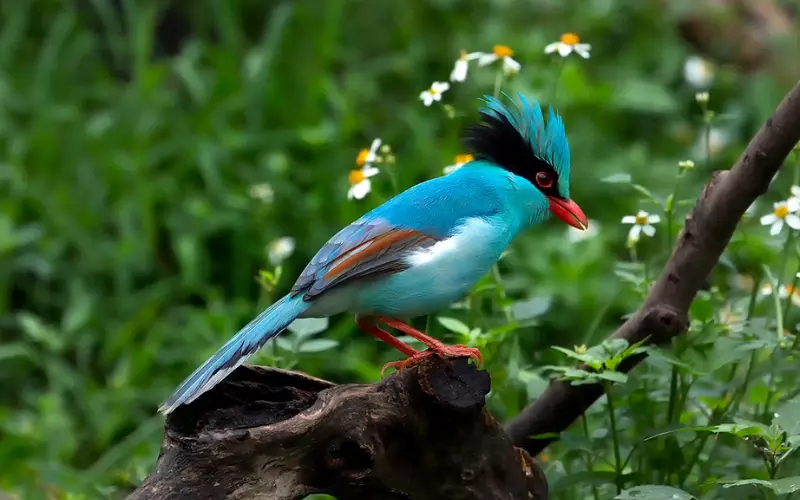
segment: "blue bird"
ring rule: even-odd
[[[359,328],[401,351],[409,359],[387,364],[398,369],[416,363],[427,355],[482,357],[477,349],[459,345],[445,345],[397,319],[432,314],[466,295],[476,282],[487,273],[516,235],[526,228],[546,220],[552,214],[571,226],[584,230],[589,222],[580,208],[569,196],[570,152],[562,119],[550,108],[546,123],[540,105],[518,95],[519,102],[509,107],[494,97],[484,96],[478,123],[466,129],[462,140],[475,159],[450,174],[420,183],[392,198],[335,234],[309,262],[289,292],[251,321],[180,385],[159,410],[166,414],[197,399],[298,318],[331,316],[343,312],[355,313]],[[420,340],[429,349],[420,352],[386,332],[379,324],[389,326]]]

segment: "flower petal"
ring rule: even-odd
[[[591,45],[589,44],[578,44],[573,47],[575,52],[585,59],[591,58],[590,57],[590,53]]]
[[[770,235],[774,236],[780,233],[782,229],[784,224],[782,219],[777,219],[772,225],[770,229]]]
[[[463,166],[463,164],[452,164],[454,165],[450,165],[443,168],[443,174],[447,175],[457,170]]]
[[[642,226],[638,225],[633,225],[635,226],[632,226],[629,232],[628,237],[629,240],[634,242],[639,240],[639,237],[642,230]]]
[[[791,228],[796,230],[800,229],[800,217],[796,214],[788,214],[785,219],[786,224]]]
[[[423,103],[426,106],[430,106],[432,103],[434,98],[432,94],[427,90],[424,91],[419,94],[419,98]]]
[[[365,178],[373,177],[379,173],[379,169],[375,167],[367,167],[362,170],[362,174],[363,174]]]
[[[651,224],[656,224],[660,222],[660,216],[656,214],[654,214],[648,216],[648,223]]]
[[[637,213],[637,217],[642,218],[647,218],[649,217],[649,213],[645,211],[641,210]]]
[[[646,235],[650,237],[654,236],[656,231],[654,227],[649,224],[645,224],[647,225],[642,226],[642,232]]]
[[[629,216],[624,216],[621,221],[621,223],[626,224],[635,224],[636,222],[636,216],[632,215],[627,215]]]
[[[790,187],[790,191],[793,196],[799,198],[800,198],[800,186],[796,185],[794,185]]]
[[[547,45],[544,50],[545,53],[548,54],[555,52],[560,47],[561,43],[562,42],[554,42]]]
[[[352,186],[351,190],[354,198],[359,199],[363,199],[371,190],[371,181],[368,179],[366,179]]]
[[[498,60],[498,56],[493,53],[487,53],[481,55],[478,59],[478,66],[485,66],[493,63]]]
[[[790,213],[791,212],[797,212],[800,208],[800,199],[792,197],[793,198],[789,198],[786,202],[786,205]]]
[[[778,221],[778,217],[773,213],[772,213],[765,215],[760,218],[760,224],[763,225],[770,225],[777,221]]]
[[[562,43],[558,48],[559,56],[560,54],[563,58],[569,55],[573,50],[573,46],[565,44]]]
[[[440,94],[447,91],[450,87],[450,83],[448,82],[437,82],[439,81],[432,83],[431,89],[436,93]]]
[[[453,69],[450,75],[450,81],[461,82],[465,81],[468,73],[469,66],[467,60],[463,59],[458,59],[455,64]]]
[[[521,68],[521,64],[510,57],[504,57],[503,60],[503,71],[506,76],[510,76],[519,73]]]

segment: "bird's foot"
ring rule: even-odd
[[[393,368],[399,372],[403,369],[411,367],[416,365],[432,355],[437,355],[442,358],[449,357],[465,357],[475,359],[476,363],[479,368],[483,365],[483,358],[479,349],[470,347],[463,345],[451,345],[439,344],[428,349],[409,356],[407,359],[388,363],[384,365],[381,371],[382,378],[388,368]]]

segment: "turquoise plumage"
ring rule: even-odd
[[[429,355],[481,357],[477,349],[461,346],[447,346],[398,320],[437,312],[464,295],[488,271],[518,232],[553,215],[582,230],[588,224],[582,211],[569,197],[570,153],[563,122],[551,107],[546,123],[539,103],[520,96],[514,110],[493,97],[485,97],[479,124],[465,129],[464,142],[476,159],[453,173],[411,187],[342,229],[328,241],[310,261],[288,294],[255,318],[181,384],[159,410],[168,413],[199,398],[298,317],[325,317],[345,312],[354,313],[359,328],[400,350],[409,359],[388,364],[398,368],[411,365]],[[379,322],[419,339],[428,349],[420,353],[379,327]]]

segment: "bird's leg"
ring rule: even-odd
[[[378,321],[405,333],[426,345],[429,349],[409,356],[407,360],[387,363],[382,369],[382,373],[389,367],[393,367],[398,370],[417,364],[423,359],[431,355],[436,354],[442,357],[467,357],[475,359],[478,365],[481,366],[483,362],[482,355],[478,349],[462,345],[446,345],[437,339],[433,338],[401,321],[390,318],[382,317],[377,317]]]
[[[364,317],[356,316],[356,325],[363,331],[388,344],[398,350],[409,358],[420,353],[418,351],[409,345],[401,341],[389,333],[382,329],[373,321]]]

